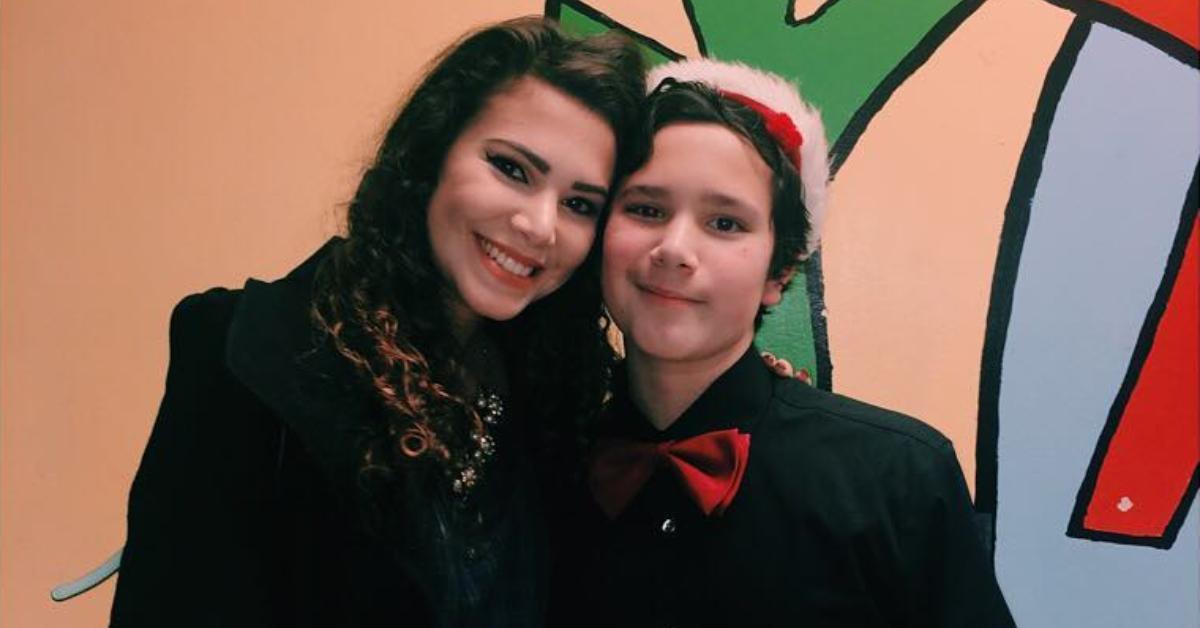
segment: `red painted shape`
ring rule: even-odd
[[[1195,48],[1200,47],[1200,3],[1195,0],[1101,0],[1105,3],[1120,9],[1134,17],[1174,36]]]
[[[1119,422],[1097,476],[1097,482],[1082,526],[1089,530],[1141,537],[1160,537],[1184,498],[1187,486],[1200,461],[1200,256],[1197,225],[1194,221],[1183,259],[1151,348]]]

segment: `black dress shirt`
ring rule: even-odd
[[[680,479],[661,466],[627,508],[611,522],[592,501],[579,505],[574,548],[557,581],[556,624],[610,626],[972,626],[1010,626],[1014,625],[974,525],[973,510],[951,443],[933,428],[908,417],[772,375],[753,347],[667,429],[660,432],[631,404],[622,373],[601,435],[660,442],[732,427],[751,435],[749,462],[739,491],[724,515],[705,516],[681,488]]]

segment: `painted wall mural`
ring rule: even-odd
[[[122,545],[127,491],[160,396],[167,355],[165,319],[179,296],[214,284],[239,285],[247,275],[274,277],[325,239],[406,82],[468,25],[543,10],[581,33],[618,28],[638,37],[652,61],[703,55],[746,61],[793,78],[825,114],[835,175],[825,243],[761,331],[759,343],[807,372],[813,384],[919,416],[953,439],[994,552],[997,574],[1021,627],[1171,628],[1200,625],[1200,293],[1198,166],[1200,159],[1200,2],[1186,0],[454,0],[454,12],[427,2],[341,3],[169,3],[135,0],[91,6],[59,0],[2,2],[3,247],[3,382],[0,625],[95,626],[108,618],[112,580],[65,604],[50,603],[47,591],[91,568]],[[92,575],[117,568],[118,554]]]
[[[545,11],[582,33],[617,27],[641,39],[651,60],[701,55],[756,64],[794,79],[824,113],[836,175],[824,247],[759,334],[759,344],[809,372],[816,385],[920,416],[952,438],[993,541],[998,576],[1021,626],[1200,626],[1200,540],[1196,496],[1200,478],[1200,256],[1197,250],[1197,174],[1200,157],[1200,5],[1193,1],[927,0],[917,3],[855,0],[723,2],[719,0],[683,0],[672,17],[623,0],[548,1]]]

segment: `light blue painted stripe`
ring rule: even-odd
[[[75,580],[57,586],[51,592],[51,599],[56,602],[63,602],[79,595],[99,585],[118,571],[124,547],[122,547],[97,567]]]
[[[1049,137],[1041,179],[1034,196],[1018,274],[1003,361],[999,408],[997,539],[997,573],[1019,625],[1025,628],[1076,626],[1103,628],[1200,626],[1196,595],[1200,585],[1197,509],[1193,508],[1171,551],[1066,538],[1064,534],[1077,492],[1162,273],[1200,150],[1200,82],[1197,72],[1127,34],[1096,24],[1088,38],[1064,92]]]

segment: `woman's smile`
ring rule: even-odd
[[[482,257],[484,267],[501,281],[517,289],[526,289],[533,285],[533,279],[544,267],[535,260],[520,254],[510,248],[495,242],[479,234],[475,234]]]

